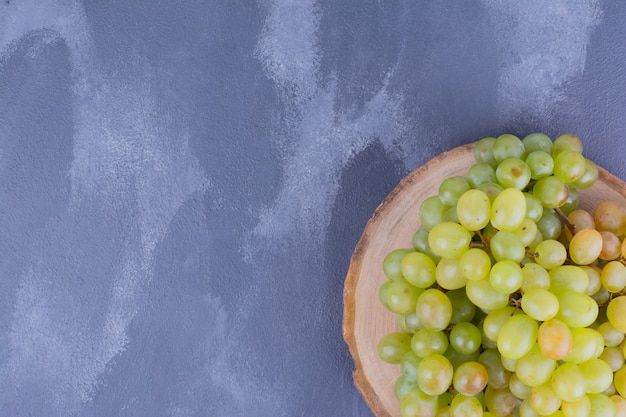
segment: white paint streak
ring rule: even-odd
[[[514,118],[523,113],[539,116],[551,115],[555,103],[564,99],[563,90],[568,82],[581,75],[585,68],[587,49],[593,30],[600,21],[601,7],[600,0],[558,0],[547,2],[504,0],[482,0],[491,17],[492,23],[496,31],[500,57],[498,88],[498,103],[501,117]]]
[[[126,258],[121,260],[119,273],[113,277],[114,289],[102,329],[94,335],[83,317],[76,317],[70,323],[56,322],[58,318],[52,317],[46,305],[64,300],[47,300],[47,287],[55,285],[45,273],[46,265],[39,265],[23,277],[14,307],[14,321],[10,325],[11,356],[8,364],[19,378],[14,383],[28,385],[29,370],[43,371],[44,385],[60,387],[49,394],[55,403],[55,413],[61,415],[76,414],[85,402],[89,401],[99,376],[114,357],[124,351],[128,338],[125,331],[137,311],[136,296],[151,279],[154,249],[164,236],[172,218],[187,198],[194,192],[208,188],[208,182],[197,160],[191,153],[186,132],[180,131],[159,111],[145,78],[150,69],[142,62],[131,63],[136,80],[119,81],[102,72],[95,61],[94,44],[80,3],[70,1],[45,3],[34,0],[20,0],[4,6],[6,12],[0,15],[0,57],[5,57],[14,52],[18,41],[33,31],[49,30],[51,42],[56,37],[62,38],[69,48],[72,67],[74,115],[74,159],[70,174],[72,190],[71,205],[74,214],[80,213],[82,202],[97,197],[109,201],[136,201],[139,219],[125,219],[139,224],[140,237],[128,236]],[[129,244],[138,238],[142,244],[140,253]],[[74,338],[66,336],[84,330]]]

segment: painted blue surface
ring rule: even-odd
[[[618,2],[582,1],[466,1],[454,5],[437,2],[311,1],[64,1],[9,0],[0,2],[0,411],[5,416],[281,416],[334,417],[372,415],[352,383],[352,362],[341,335],[343,282],[354,245],[377,205],[407,172],[439,153],[487,135],[541,131],[553,136],[571,131],[584,138],[587,156],[625,180],[626,86],[623,11]]]

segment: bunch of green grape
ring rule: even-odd
[[[401,373],[394,386],[402,417],[549,416],[555,417],[626,416],[626,294],[626,211],[614,201],[602,201],[592,213],[578,208],[578,191],[592,186],[598,178],[598,165],[582,155],[582,140],[574,134],[561,135],[553,141],[542,133],[533,133],[521,139],[511,134],[480,139],[474,146],[475,163],[464,176],[449,177],[440,184],[438,195],[427,198],[418,209],[422,227],[414,235],[411,249],[395,249],[384,258],[383,269],[388,280],[379,287],[379,302],[398,316],[399,331],[385,335],[378,343],[378,353],[382,360],[400,366]]]

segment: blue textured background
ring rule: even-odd
[[[351,382],[352,362],[341,335],[343,283],[352,251],[373,209],[407,172],[441,152],[488,135],[542,131],[552,136],[572,131],[584,138],[586,155],[625,180],[626,88],[626,10],[620,2],[599,0],[418,2],[300,0],[234,1],[137,1],[3,0],[0,4],[0,411],[3,416],[91,416],[334,417],[372,415]]]

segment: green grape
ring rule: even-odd
[[[526,314],[538,321],[545,321],[555,317],[559,309],[559,305],[557,297],[551,292],[545,289],[539,288],[534,288],[524,293],[522,297],[521,304],[522,308]]]
[[[538,244],[534,250],[536,254],[535,258],[535,262],[546,269],[553,269],[562,265],[565,261],[567,257],[567,253],[566,249],[562,243],[556,240],[550,239],[546,239]]]
[[[612,372],[615,372],[624,365],[624,356],[622,350],[618,347],[605,347],[603,351],[598,358],[602,360],[608,364]]]
[[[413,251],[410,249],[397,249],[388,253],[385,257],[383,261],[383,271],[386,277],[394,280],[402,278],[401,267],[401,262],[405,255]]]
[[[421,325],[417,316],[414,311],[409,313],[403,314],[398,314],[398,325],[404,332],[409,333],[413,333],[420,329]]]
[[[600,305],[604,305],[609,302],[609,300],[611,297],[611,293],[603,287],[601,287],[598,291],[593,294],[592,297],[597,304]]]
[[[511,372],[516,372],[516,370],[518,359],[509,358],[502,356],[501,357],[501,361],[505,369]]]
[[[569,290],[564,290],[556,294],[559,301],[559,311],[555,317],[562,321],[571,328],[581,327],[585,327],[590,325],[594,322],[598,315],[599,309],[595,301],[589,296],[583,293]]]
[[[596,182],[599,175],[599,170],[596,164],[591,160],[585,157],[585,173],[577,180],[571,184],[578,189],[586,189],[591,187]]]
[[[467,191],[460,197],[456,207],[456,213],[460,224],[468,230],[473,231],[483,229],[489,222],[491,205],[488,196],[482,191],[476,189],[472,189]]]
[[[450,207],[455,206],[458,200],[463,193],[467,191],[471,188],[466,178],[461,176],[454,176],[446,179],[441,182],[439,189],[439,198],[442,203]]]
[[[607,307],[606,312],[607,318],[612,325],[617,329],[622,332],[626,333],[626,296],[618,296],[610,301]]]
[[[476,307],[468,298],[464,288],[452,290],[445,293],[451,302],[453,309],[452,319],[450,320],[451,324],[456,324],[461,322],[470,321],[473,319],[476,313]]]
[[[614,383],[616,391],[621,395],[621,396],[626,398],[626,364],[619,369],[615,372],[614,377]]]
[[[528,155],[525,160],[531,172],[531,179],[536,180],[552,175],[554,167],[554,160],[550,154],[544,151],[534,151]]]
[[[496,291],[491,285],[489,279],[485,278],[480,280],[468,281],[466,285],[466,293],[471,302],[481,309],[488,311],[500,309],[506,306],[509,300],[509,295],[507,294]]]
[[[433,354],[443,354],[447,349],[449,344],[447,335],[440,331],[434,331],[426,329],[421,329],[414,333],[411,339],[411,349],[414,354],[422,358],[426,357]]]
[[[485,402],[487,407],[494,416],[507,416],[511,414],[515,407],[517,401],[515,397],[507,387],[499,389],[497,389],[489,385],[486,387],[485,394]],[[487,411],[483,416],[490,414]]]
[[[408,282],[419,288],[426,288],[431,286],[435,281],[435,271],[436,267],[435,263],[428,255],[418,252],[412,252],[405,255],[401,262],[401,273]]]
[[[559,365],[554,372],[551,383],[555,393],[564,401],[572,402],[578,400],[585,395],[585,380],[583,374],[576,364],[566,362]]]
[[[586,393],[598,394],[603,392],[610,386],[613,381],[613,372],[610,365],[601,359],[593,358],[579,364],[578,367],[583,374],[585,381]]]
[[[554,292],[559,292],[565,290],[570,290],[575,292],[584,293],[588,287],[589,283],[589,278],[586,272],[581,267],[574,265],[561,265],[549,271],[551,282],[550,289]]]
[[[600,290],[601,286],[600,276],[600,272],[591,266],[587,266],[583,265],[583,266],[579,267],[584,270],[588,277],[589,283],[587,288],[584,293],[588,295],[593,295]]]
[[[569,253],[572,260],[579,265],[588,265],[596,261],[601,254],[603,241],[600,232],[591,228],[585,228],[576,232],[570,241],[569,246]]]
[[[583,148],[583,144],[579,137],[573,134],[563,134],[554,140],[552,149],[551,153],[554,157],[559,153],[565,150],[572,150],[582,154]]]
[[[476,142],[473,153],[477,163],[486,163],[495,168],[497,164],[493,154],[493,146],[497,138],[491,137],[485,137]]]
[[[527,154],[531,154],[532,152],[539,151],[550,153],[552,149],[553,144],[551,138],[544,134],[536,132],[537,133],[532,133],[523,138],[522,142],[525,148]]]
[[[436,282],[443,288],[447,290],[451,290],[463,288],[468,280],[463,276],[459,259],[446,258],[442,258],[437,265],[435,272]]]
[[[422,359],[411,350],[403,355],[400,362],[400,367],[402,375],[407,379],[411,381],[417,381],[417,367]]]
[[[614,403],[609,396],[602,394],[597,393],[593,394],[588,394],[590,401],[590,412],[589,417],[616,417],[616,407]]]
[[[560,178],[553,176],[548,176],[537,181],[533,187],[533,195],[539,199],[546,208],[556,208],[561,206],[566,202],[569,195],[569,189],[566,183]]]
[[[475,188],[484,192],[489,199],[492,205],[495,199],[504,189],[502,186],[494,182],[495,183],[486,183],[480,184]]]
[[[405,394],[400,401],[400,417],[435,417],[437,412],[438,406],[437,397],[426,394],[418,386]]]
[[[604,348],[602,336],[595,330],[590,328],[583,327],[571,329],[572,343],[570,350],[563,360],[569,362],[576,364],[581,363],[594,357],[598,357]]]
[[[591,403],[589,398],[586,394],[578,400],[571,402],[566,401],[562,401],[561,405],[561,409],[564,417],[588,417],[591,410]]]
[[[439,196],[432,196],[425,199],[421,204],[419,210],[419,217],[423,228],[429,231],[436,225],[442,222],[445,214],[449,207],[443,203]]]
[[[483,322],[483,330],[486,336],[492,340],[496,341],[502,327],[506,322],[508,318],[512,316],[516,310],[513,306],[507,305],[499,309],[495,309],[487,314]]]
[[[614,347],[620,345],[624,339],[625,336],[624,333],[615,328],[610,322],[603,322],[598,326],[596,330],[602,335],[604,341],[604,345],[608,347]]]
[[[390,311],[392,311],[388,305],[387,302],[387,291],[389,287],[394,281],[392,280],[387,280],[379,287],[378,296],[379,296],[379,300],[384,307]]]
[[[450,222],[445,222],[434,226],[429,233],[428,243],[433,252],[444,258],[458,258],[468,249],[471,240],[471,236],[470,232],[458,224]]]
[[[497,181],[500,184],[505,188],[515,188],[522,191],[528,184],[531,178],[531,171],[527,164],[523,160],[516,158],[507,158],[500,163],[496,169],[495,173]]]
[[[490,248],[492,256],[498,261],[507,260],[520,263],[526,254],[525,247],[519,237],[512,232],[501,230],[490,240]]]
[[[561,405],[561,399],[554,391],[550,384],[544,384],[532,388],[529,395],[528,400],[532,408],[538,413],[543,416],[547,416],[557,411]]]
[[[452,400],[450,406],[450,417],[483,417],[483,407],[480,402],[476,397],[470,396],[466,396],[461,394],[457,394]]]
[[[537,223],[543,214],[544,209],[541,201],[532,194],[524,191],[524,196],[526,200],[526,204],[527,208],[526,213],[526,218],[527,218],[536,223]]]
[[[518,376],[514,373],[512,373],[509,379],[508,386],[509,390],[519,399],[523,400],[528,398],[532,387],[528,386],[519,380]]]
[[[493,144],[493,155],[496,161],[499,163],[508,158],[514,158],[523,159],[526,151],[524,146],[521,140],[512,134],[503,134],[496,138],[495,142]]]
[[[423,253],[427,253],[428,243],[428,236],[429,232],[424,228],[420,227],[413,236],[412,241],[412,245],[415,251]]]
[[[459,219],[457,215],[457,209],[456,205],[454,205],[447,210],[443,217],[442,222],[446,222],[459,223]]]
[[[531,387],[539,386],[550,381],[556,367],[556,361],[545,356],[541,351],[538,345],[534,344],[528,353],[517,360],[515,371],[518,379],[525,385]]]
[[[468,322],[458,322],[452,329],[449,335],[449,342],[452,347],[460,353],[465,354],[470,354],[477,351],[480,347],[482,342],[482,338],[480,330],[473,324]]]
[[[415,388],[419,388],[418,387],[417,381],[409,378],[402,374],[395,380],[394,386],[394,392],[397,398],[400,400],[409,392]]]
[[[506,294],[510,294],[518,290],[521,286],[523,279],[522,270],[518,263],[505,259],[494,264],[489,274],[489,280],[492,287],[497,291]],[[499,235],[507,232],[500,232]]]
[[[481,163],[478,163],[469,168],[467,175],[467,180],[471,187],[476,188],[478,185],[486,183],[492,183],[496,182],[496,177],[494,168],[489,164],[485,162]]]
[[[524,292],[530,291],[530,290],[535,288],[550,289],[550,276],[547,270],[541,266],[535,263],[528,263],[522,267],[522,273],[523,279],[521,289]]]
[[[452,315],[452,306],[450,301],[446,295],[440,290],[431,288],[426,290],[419,295],[416,304],[416,313],[420,321],[424,328],[434,331],[440,331],[446,328],[450,322]]]
[[[568,197],[565,202],[560,208],[563,213],[567,215],[578,208],[580,201],[578,190],[571,184],[568,185],[569,192]]]
[[[539,231],[544,239],[557,239],[562,231],[562,225],[561,221],[556,213],[553,209],[546,209],[545,207],[543,213],[541,217],[537,222],[537,226]]]
[[[459,267],[461,268],[462,274],[467,280],[478,280],[486,278],[491,268],[491,260],[488,254],[484,250],[477,248],[470,248],[459,258]]]
[[[537,321],[523,313],[514,315],[507,320],[502,327],[497,337],[497,343],[498,349],[503,357],[514,359],[518,359],[525,355],[534,346],[537,339],[538,327]]]
[[[399,364],[404,354],[410,350],[411,336],[407,334],[398,332],[392,332],[382,337],[379,342],[377,348],[379,357],[386,362],[394,364]]]
[[[470,354],[462,354],[457,351],[451,346],[449,346],[444,355],[450,362],[453,366],[454,369],[456,369],[464,363],[471,361],[477,361],[479,356],[479,352],[477,351]]]
[[[566,324],[556,319],[548,319],[539,325],[537,340],[538,346],[542,354],[548,358],[554,360],[562,360],[567,356],[572,348],[573,342],[572,332]]]
[[[519,417],[542,417],[532,408],[528,399],[524,399],[520,404],[519,409]]]
[[[491,213],[490,220],[493,226],[498,229],[511,232],[518,228],[521,224],[526,215],[526,200],[523,193],[519,190],[512,188],[507,188],[497,195],[491,207]]]
[[[502,389],[507,387],[511,376],[511,372],[505,369],[503,365],[502,366],[501,356],[497,348],[488,348],[483,351],[478,358],[478,362],[484,366],[487,371],[488,376],[488,380],[487,384],[494,389]]]
[[[448,389],[451,385],[454,371],[452,366],[446,357],[440,354],[432,354],[422,359],[418,366],[417,373],[417,381],[420,388],[424,393],[434,396],[440,395]]]
[[[537,234],[538,229],[536,223],[532,220],[527,217],[523,220],[521,225],[513,232],[520,240],[523,246],[528,246],[534,241]]]
[[[392,282],[386,289],[386,304],[391,311],[400,314],[405,314],[414,311],[419,296],[423,290],[414,286],[403,279],[399,279]]]
[[[600,275],[601,284],[605,288],[610,292],[617,293],[622,291],[626,285],[626,266],[618,261],[609,261],[603,268]]]
[[[582,177],[586,169],[586,164],[584,156],[577,151],[569,150],[564,150],[558,153],[554,159],[554,175],[562,180],[567,184],[574,182]]]
[[[463,395],[472,396],[476,395],[486,387],[488,380],[488,373],[486,368],[478,362],[474,361],[469,361],[462,364],[455,370],[452,383],[455,390]]]

